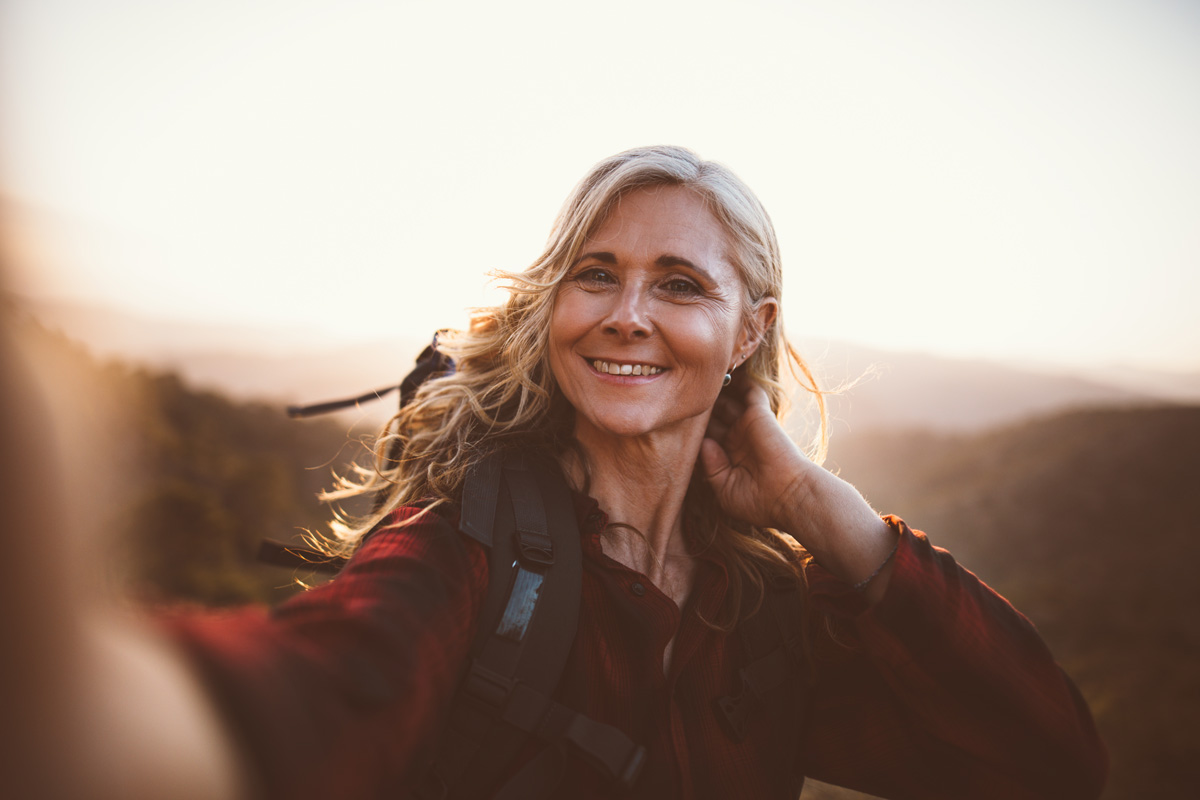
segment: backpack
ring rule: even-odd
[[[489,550],[489,583],[470,655],[431,763],[413,795],[420,800],[454,800],[487,796],[502,800],[548,797],[561,777],[564,751],[569,748],[604,776],[618,792],[634,787],[646,759],[646,750],[617,728],[597,722],[552,700],[577,631],[582,586],[582,553],[570,490],[556,464],[540,463],[517,452],[493,455],[471,469],[464,486],[458,529]],[[804,658],[799,586],[789,581],[768,587],[763,610],[738,624],[749,663],[738,672],[740,686],[737,694],[716,698],[714,710],[728,735],[741,742],[753,717],[767,708]],[[436,336],[402,384],[348,400],[287,409],[291,417],[308,416],[347,407],[401,388],[401,408],[425,379],[454,370],[452,361],[437,350]],[[346,562],[300,547],[263,540],[258,558],[277,565],[336,571]],[[533,738],[546,746],[497,790],[496,785]]]

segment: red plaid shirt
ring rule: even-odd
[[[720,562],[701,558],[689,605],[682,611],[644,576],[603,555],[599,538],[606,519],[592,500],[577,498],[584,553],[581,620],[558,699],[601,722],[615,725],[648,749],[647,763],[633,798],[792,798],[805,775],[887,798],[1095,798],[1106,776],[1106,754],[1082,699],[1026,618],[920,533],[889,517],[900,539],[886,595],[869,609],[855,591],[810,561],[806,567],[810,597],[839,635],[814,642],[816,681],[806,715],[768,714],[751,721],[745,741],[735,742],[719,723],[714,699],[737,692],[737,672],[746,662],[740,637],[713,631],[696,614],[714,617],[727,591],[727,573]],[[172,617],[164,623],[193,657],[230,719],[264,796],[275,798],[404,798],[433,746],[469,648],[487,583],[488,563],[484,549],[435,514],[407,527],[382,531],[369,538],[339,577],[276,608]],[[607,797],[611,792],[591,768],[570,761],[560,797]],[[663,648],[675,636],[670,674],[663,673]],[[402,509],[396,518],[413,517],[415,509]]]

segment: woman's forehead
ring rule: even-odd
[[[656,186],[633,190],[622,195],[586,238],[581,249],[581,256],[592,252],[605,253],[617,259],[632,259],[669,262],[673,259],[692,263],[700,267],[719,271],[722,264],[736,277],[737,272],[730,259],[730,237],[728,231],[712,212],[706,199],[691,189],[677,186]]]

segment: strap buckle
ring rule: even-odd
[[[578,749],[579,754],[607,777],[623,791],[630,791],[635,784],[646,761],[646,748],[633,742],[618,729],[597,722],[579,713],[574,713],[563,734],[564,738]]]
[[[509,697],[516,682],[497,673],[483,665],[477,658],[472,661],[464,680],[462,689],[468,696],[486,705],[499,709],[503,709]]]
[[[541,488],[535,474],[525,462],[524,457],[513,457],[504,465],[504,474],[509,493],[516,525],[515,539],[520,559],[531,566],[548,567],[554,564],[554,543],[550,532]]]
[[[644,746],[638,745],[631,754],[619,777],[615,781],[617,786],[623,791],[627,792],[632,791],[646,760],[647,752]]]
[[[547,534],[518,528],[514,535],[519,553],[520,560],[524,563],[541,567],[548,567],[554,565],[554,548],[552,538]]]
[[[520,730],[533,733],[547,743],[568,742],[581,757],[622,790],[628,791],[634,786],[646,761],[646,751],[617,728],[594,720],[554,701],[543,693],[518,682],[514,685],[502,718]]]

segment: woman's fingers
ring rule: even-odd
[[[732,425],[744,412],[745,406],[732,397],[727,396],[723,396],[718,398],[713,411],[713,416],[726,425]]]
[[[702,442],[700,455],[701,463],[706,478],[715,483],[720,482],[722,476],[728,472],[730,465],[728,457],[724,450],[716,440],[706,437]]]
[[[753,383],[744,395],[746,407],[749,408],[754,407],[764,410],[773,415],[770,406],[770,400],[768,395],[761,385]]]
[[[724,441],[729,431],[729,426],[721,421],[714,415],[709,420],[706,430],[706,436],[718,442]]]

